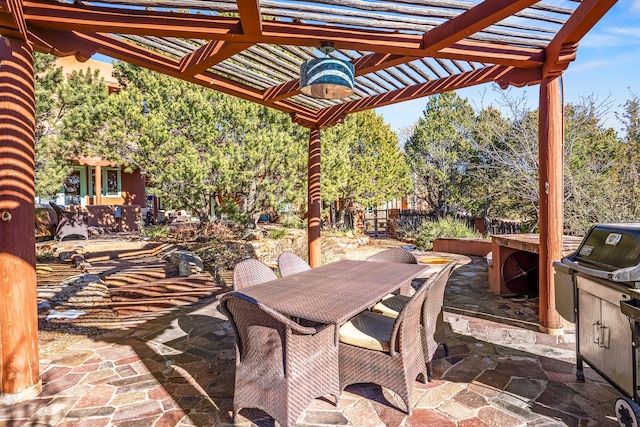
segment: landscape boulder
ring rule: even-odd
[[[177,267],[179,272],[179,276],[187,277],[192,274],[196,274],[200,273],[204,271],[203,262],[201,258],[191,253],[183,251],[174,251],[169,258],[169,262],[173,265]]]

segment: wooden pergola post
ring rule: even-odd
[[[310,136],[308,156],[308,251],[309,263],[312,268],[317,267],[321,265],[321,203],[320,190],[321,168],[321,149],[320,130],[311,128],[310,131]]]
[[[33,60],[33,51],[25,41],[3,36],[0,40],[0,381],[1,403],[7,405],[24,401],[34,397],[41,391],[39,371],[36,276],[34,179],[35,103]]]
[[[95,167],[95,172],[94,195],[94,205],[102,205],[102,174],[101,165],[97,164]]]
[[[563,334],[563,329],[562,319],[556,310],[553,261],[562,258],[563,222],[563,199],[564,195],[563,176],[564,142],[564,120],[560,81],[560,77],[544,78],[540,84],[539,127],[539,222],[540,226],[539,271],[540,284],[539,289],[539,327],[540,331],[551,334]]]

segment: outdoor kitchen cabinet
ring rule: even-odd
[[[632,364],[632,350],[629,345],[632,341],[632,332],[628,318],[621,312],[620,301],[631,299],[625,287],[611,285],[605,286],[599,284],[595,278],[587,278],[576,274],[578,313],[579,318],[577,343],[578,373],[583,376],[582,369],[582,359],[620,387],[630,396],[634,396],[633,381],[630,368]]]

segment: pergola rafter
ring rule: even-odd
[[[335,125],[352,113],[493,81],[502,87],[540,84],[540,316],[540,329],[551,333],[561,328],[561,321],[555,309],[552,261],[560,257],[562,242],[562,110],[559,77],[575,58],[579,42],[617,0],[308,0],[114,0],[92,1],[48,0],[0,0],[0,180],[0,266],[9,274],[0,274],[0,391],[2,402],[15,402],[29,398],[38,392],[37,317],[35,310],[35,238],[33,234],[34,142],[35,100],[32,63],[34,50],[84,60],[98,53],[288,113],[294,122],[310,129],[309,147],[308,214],[309,261],[312,266],[320,265],[320,129]],[[329,43],[335,49],[329,56],[353,62],[355,71],[354,94],[341,100],[316,99],[300,93],[298,71],[303,62],[326,55],[318,48]]]
[[[298,78],[286,79],[274,85],[279,80],[257,65],[258,59],[254,56],[255,66],[251,66],[251,54],[246,51],[260,42],[268,46],[282,44],[292,47],[317,43],[317,36],[324,38],[326,33],[344,33],[343,29],[309,25],[301,32],[299,22],[276,22],[259,20],[255,1],[239,2],[240,18],[202,16],[193,14],[130,10],[125,17],[120,10],[95,6],[78,7],[62,3],[24,2],[25,18],[46,45],[35,47],[61,55],[73,51],[72,40],[79,40],[77,51],[91,50],[177,77],[295,115],[302,124],[324,127],[334,125],[325,119],[336,115],[333,103],[311,101],[300,95]],[[431,93],[423,86],[447,87],[448,83],[435,84],[420,70],[431,67],[418,60],[426,55],[436,58],[449,76],[438,73],[439,78],[461,75],[467,86],[484,82],[465,78],[460,66],[443,61],[466,61],[471,69],[477,68],[470,63],[496,64],[524,68],[542,67],[543,52],[539,49],[463,40],[465,31],[460,29],[473,16],[482,18],[473,27],[480,30],[529,5],[531,0],[505,1],[490,7],[482,3],[434,29],[436,35],[401,34],[360,28],[346,41],[340,39],[332,42],[346,51],[366,48],[358,58],[353,60],[358,81],[371,90],[369,96],[360,91],[360,100],[351,99],[341,107],[339,117],[361,109],[362,105],[373,106],[380,100],[384,105],[407,97],[397,96],[397,92],[425,96]],[[193,37],[205,42],[177,60],[178,50],[170,48],[170,39],[179,35]],[[407,85],[413,78],[396,68],[390,73],[377,75],[377,73],[403,64],[410,64],[413,71],[423,77],[423,81]],[[227,77],[233,69],[222,65],[229,61],[237,62],[248,71],[234,74],[233,81]],[[129,43],[124,38],[114,37],[118,33],[135,40],[137,44]],[[374,38],[384,42],[384,47],[372,45]],[[153,39],[168,39],[167,44],[161,44]],[[305,56],[298,52],[297,60],[302,62]],[[294,97],[298,102],[283,102]],[[58,17],[54,30],[49,28]],[[70,37],[62,36],[65,31],[70,31]],[[309,114],[308,108],[315,108],[315,113]],[[266,58],[259,58],[263,63],[268,60],[269,53]],[[248,62],[239,55],[249,56]],[[179,50],[184,51],[187,47],[180,45]],[[64,49],[56,48],[62,42]],[[215,72],[218,67],[225,73]],[[56,37],[49,36],[55,30]],[[151,50],[144,49],[145,43]],[[396,53],[404,51],[411,54]]]

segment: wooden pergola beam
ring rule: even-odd
[[[269,102],[264,99],[262,92],[258,89],[247,86],[240,83],[206,71],[194,76],[186,76],[179,73],[179,62],[155,52],[143,48],[112,36],[103,34],[83,34],[75,33],[77,37],[97,44],[98,52],[117,59],[175,77],[243,99],[280,110],[289,114],[294,114],[309,121],[315,121],[316,111],[287,101]]]
[[[540,49],[506,46],[498,44],[472,41],[459,41],[432,54],[432,56],[439,58],[465,60],[473,62],[489,63],[497,65],[501,65],[512,66],[522,68],[534,68],[544,64],[544,51]]]
[[[25,19],[29,24],[52,29],[89,32],[106,32],[118,34],[147,35],[212,39],[214,35],[243,34],[239,18],[205,16],[185,13],[179,14],[157,11],[129,9],[125,10],[114,8],[82,5],[82,6],[63,3],[48,3],[33,1],[27,1],[23,3]],[[210,37],[201,37],[207,33]]]
[[[584,0],[578,7],[568,20],[565,25],[561,28],[545,50],[546,56],[546,60],[543,69],[544,76],[556,76],[560,74],[568,67],[569,63],[575,59],[578,43],[586,34],[604,15],[618,0]]]
[[[241,52],[251,46],[252,44],[228,42],[218,40],[210,42],[199,48],[190,54],[182,58],[180,62],[180,72],[187,75],[194,76],[203,72],[215,65]]]
[[[69,56],[74,56],[80,62],[84,62],[97,52],[97,48],[94,44],[81,39],[72,33],[64,31],[46,30],[42,30],[35,28],[31,28],[29,32],[29,40],[35,49],[43,53],[47,53],[62,57]]]
[[[28,39],[28,35],[26,22],[23,10],[22,0],[6,0],[9,13],[11,14],[13,21],[18,31],[21,36],[20,39],[27,41]]]
[[[538,2],[538,0],[493,0],[490,2],[486,1],[482,2],[465,12],[452,19],[445,22],[424,34],[423,39],[423,47],[438,50],[448,47],[472,34],[476,33]]]
[[[260,10],[259,0],[237,0],[237,5],[243,32],[244,34],[258,36],[262,34],[262,22]]]
[[[542,52],[533,52],[530,48],[526,53],[528,59],[524,60],[522,56],[515,57],[510,54],[499,52],[500,47],[494,47],[488,48],[483,44],[479,43],[475,46],[479,51],[473,51],[477,55],[476,60],[483,60],[479,62],[487,62],[499,65],[518,66],[526,64],[525,68],[533,68],[541,66],[543,62],[542,58],[543,56]],[[418,57],[398,55],[386,53],[372,53],[353,60],[356,76],[364,75],[394,66],[403,64],[418,59]],[[265,93],[265,98],[274,101],[285,99],[299,94],[299,78],[269,89]],[[454,52],[456,48],[447,49],[450,54],[441,55],[442,52],[432,52],[428,49],[424,52],[427,56],[440,57],[453,57],[453,59],[471,60],[469,50],[466,54],[459,50],[457,56]],[[478,53],[483,49],[487,49],[485,54]]]
[[[272,87],[267,89],[264,94],[265,98],[270,101],[278,101],[283,100],[296,95],[300,94],[300,79],[294,79],[278,86]]]
[[[516,70],[512,67],[494,66],[444,78],[343,104],[318,111],[309,109],[277,97],[268,97],[269,90],[264,92],[221,77],[208,72],[204,72],[194,76],[180,75],[180,62],[112,36],[101,34],[93,35],[74,33],[75,37],[95,44],[98,52],[132,64],[142,66],[172,76],[176,77],[247,100],[275,108],[292,115],[296,122],[306,127],[327,127],[343,119],[345,115],[379,106],[388,105],[402,101],[498,80],[505,82],[510,74]],[[297,81],[288,82],[290,88],[296,87]]]
[[[240,18],[187,14],[180,16],[174,13],[158,11],[129,10],[125,13],[118,9],[105,7],[71,5],[63,3],[42,3],[35,1],[25,1],[24,6],[25,21],[30,25],[48,29],[98,33],[124,34],[146,36],[194,38],[253,44],[262,43],[301,46],[319,46],[323,41],[332,40],[336,49],[349,49],[393,54],[412,57],[424,57],[429,51],[442,58],[463,59],[471,61],[528,67],[531,62],[542,61],[542,49],[522,48],[482,42],[459,41],[437,51],[431,47],[424,47],[423,36],[416,34],[407,34],[367,29],[344,28],[336,26],[304,24],[292,22],[263,21],[261,34],[244,34]],[[0,5],[0,25],[12,27],[11,23],[4,23],[1,17],[3,9],[7,11],[6,0],[1,0]]]
[[[320,128],[330,127],[346,115],[376,107],[394,104],[408,100],[459,89],[479,84],[491,82],[502,79],[508,78],[509,73],[513,71],[513,67],[507,67],[500,65],[488,67],[412,86],[368,97],[334,106],[321,111],[317,123]]]

